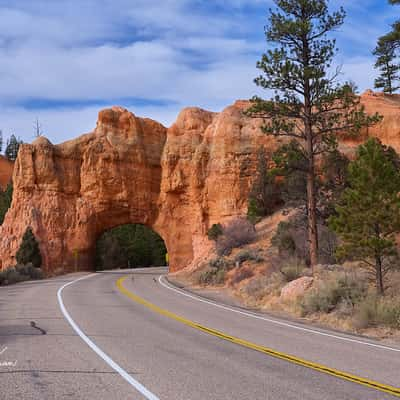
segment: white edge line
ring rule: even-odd
[[[257,319],[262,320],[278,325],[283,326],[302,331],[319,335],[359,344],[377,348],[382,349],[389,351],[400,352],[400,349],[382,345],[367,342],[342,336],[331,334],[308,328],[304,328],[296,325],[260,316],[252,313],[243,311],[208,300],[189,294],[182,290],[173,287],[163,282],[163,277],[164,276],[160,275],[158,280],[161,285],[166,288],[187,297],[191,298],[200,302],[206,303],[222,309]]]
[[[132,386],[143,395],[146,399],[151,400],[160,400],[157,396],[152,393],[139,382],[130,375],[104,352],[87,336],[83,332],[75,322],[70,315],[66,309],[62,297],[62,292],[66,287],[84,279],[96,276],[96,274],[92,274],[77,279],[73,281],[67,283],[62,286],[58,289],[57,296],[60,308],[64,316],[74,330],[87,345],[114,370]]]

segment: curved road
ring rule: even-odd
[[[92,274],[77,274],[36,282],[28,282],[0,288],[0,399],[149,399],[172,400],[317,399],[381,400],[400,398],[400,346],[388,346],[366,339],[313,328],[233,308],[216,305],[173,287],[161,275],[166,272],[160,268]],[[333,369],[387,385],[399,391],[399,396],[387,393],[291,362],[232,342],[243,340],[251,346],[261,346]],[[215,336],[215,330],[226,335],[229,340]]]

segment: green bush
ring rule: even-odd
[[[305,261],[308,266],[309,262],[309,250],[306,216],[302,213],[290,217],[287,221],[285,221],[280,223],[276,232],[272,239],[272,245],[277,248],[281,259],[296,257]],[[318,224],[319,258],[319,262],[325,264],[331,264],[336,262],[335,252],[337,247],[337,239],[335,234],[330,231],[321,219]]]
[[[266,296],[270,295],[275,296],[279,296],[282,288],[286,284],[286,280],[280,272],[275,272],[268,276],[263,275],[259,276],[256,276],[247,283],[243,290],[248,297],[253,298],[257,301],[261,300]]]
[[[219,223],[217,224],[213,224],[207,233],[209,240],[213,240],[215,241],[217,240],[219,236],[223,234],[223,229],[221,224]]]
[[[214,269],[209,269],[205,271],[200,275],[199,279],[199,283],[203,285],[220,285],[224,283],[225,281],[226,274],[226,270],[224,269],[218,269],[212,268]]]
[[[24,275],[19,272],[14,268],[9,268],[2,272],[2,284],[12,284],[24,281],[29,280],[29,276],[25,275]]]
[[[30,264],[18,264],[14,267],[17,272],[22,275],[29,276],[31,275],[31,269],[34,268],[32,264],[33,263],[28,263]]]
[[[19,264],[25,264],[32,263],[34,267],[39,268],[41,267],[42,260],[39,245],[30,227],[28,227],[25,232],[23,236],[21,245],[16,254],[16,259]]]
[[[294,256],[296,249],[296,244],[293,238],[291,230],[291,224],[288,222],[280,222],[278,226],[277,230],[275,234],[272,238],[271,242],[273,246],[277,247],[280,254],[286,253],[290,256]]]
[[[264,259],[260,253],[260,250],[256,251],[257,250],[242,250],[236,255],[234,260],[236,264],[237,262],[240,264],[246,261],[251,261],[260,262],[264,261]]]
[[[3,285],[6,280],[7,273],[5,272],[8,270],[1,270],[0,273],[0,285]]]
[[[0,224],[1,226],[4,221],[4,219],[7,212],[11,205],[12,199],[13,188],[12,183],[9,183],[4,193],[0,188]]]
[[[400,298],[385,298],[372,296],[357,305],[354,320],[355,326],[359,328],[365,328],[370,326],[383,325],[398,329],[400,329]]]
[[[327,280],[319,281],[315,287],[306,293],[301,304],[302,310],[305,315],[312,313],[319,312],[327,313],[331,312],[344,303],[353,307],[366,297],[367,285],[362,278],[356,275],[349,275],[345,273],[331,273]]]
[[[258,162],[256,174],[249,194],[247,218],[253,224],[258,222],[262,217],[271,215],[283,206],[284,202],[282,196],[282,183],[277,178],[276,170],[268,165],[271,161],[267,155],[264,148],[261,148],[258,154]]]
[[[286,261],[280,269],[280,271],[285,278],[287,282],[290,282],[299,278],[304,275],[306,268],[305,264],[299,260],[294,258],[291,258]]]
[[[227,270],[232,268],[233,266],[233,265],[228,259],[221,257],[217,257],[217,258],[210,260],[208,264],[210,266],[208,267],[219,269],[225,269]]]
[[[225,283],[226,271],[232,268],[233,264],[228,260],[222,257],[219,257],[209,261],[206,270],[201,273],[198,279],[200,285],[219,285]]]
[[[254,198],[249,198],[248,205],[247,217],[249,221],[253,224],[255,224],[260,221],[263,216],[263,212],[260,208],[257,203],[257,200]]]
[[[39,279],[43,279],[43,274],[41,268],[35,268],[32,263],[24,265],[25,264],[19,264],[14,267],[8,268],[4,270],[0,271],[0,285],[5,285],[12,284],[32,279],[36,280]]]
[[[96,270],[113,269],[118,268],[158,266],[164,266],[166,262],[166,256],[167,250],[164,241],[157,233],[146,226],[138,224],[121,225],[104,232],[98,239],[96,243],[96,251],[95,260]]]

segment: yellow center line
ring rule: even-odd
[[[268,355],[277,358],[330,375],[349,381],[375,389],[395,396],[400,398],[400,388],[387,385],[371,380],[354,375],[316,363],[305,360],[285,353],[279,352],[270,348],[256,344],[205,326],[180,316],[153,304],[135,294],[124,287],[123,282],[130,276],[126,276],[117,280],[116,284],[119,291],[137,303],[142,305],[161,315],[165,316],[181,323],[219,338]]]

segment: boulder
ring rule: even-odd
[[[313,285],[314,278],[306,276],[299,278],[288,283],[282,288],[281,292],[280,297],[283,302],[294,301],[298,298],[303,296],[308,289]]]

